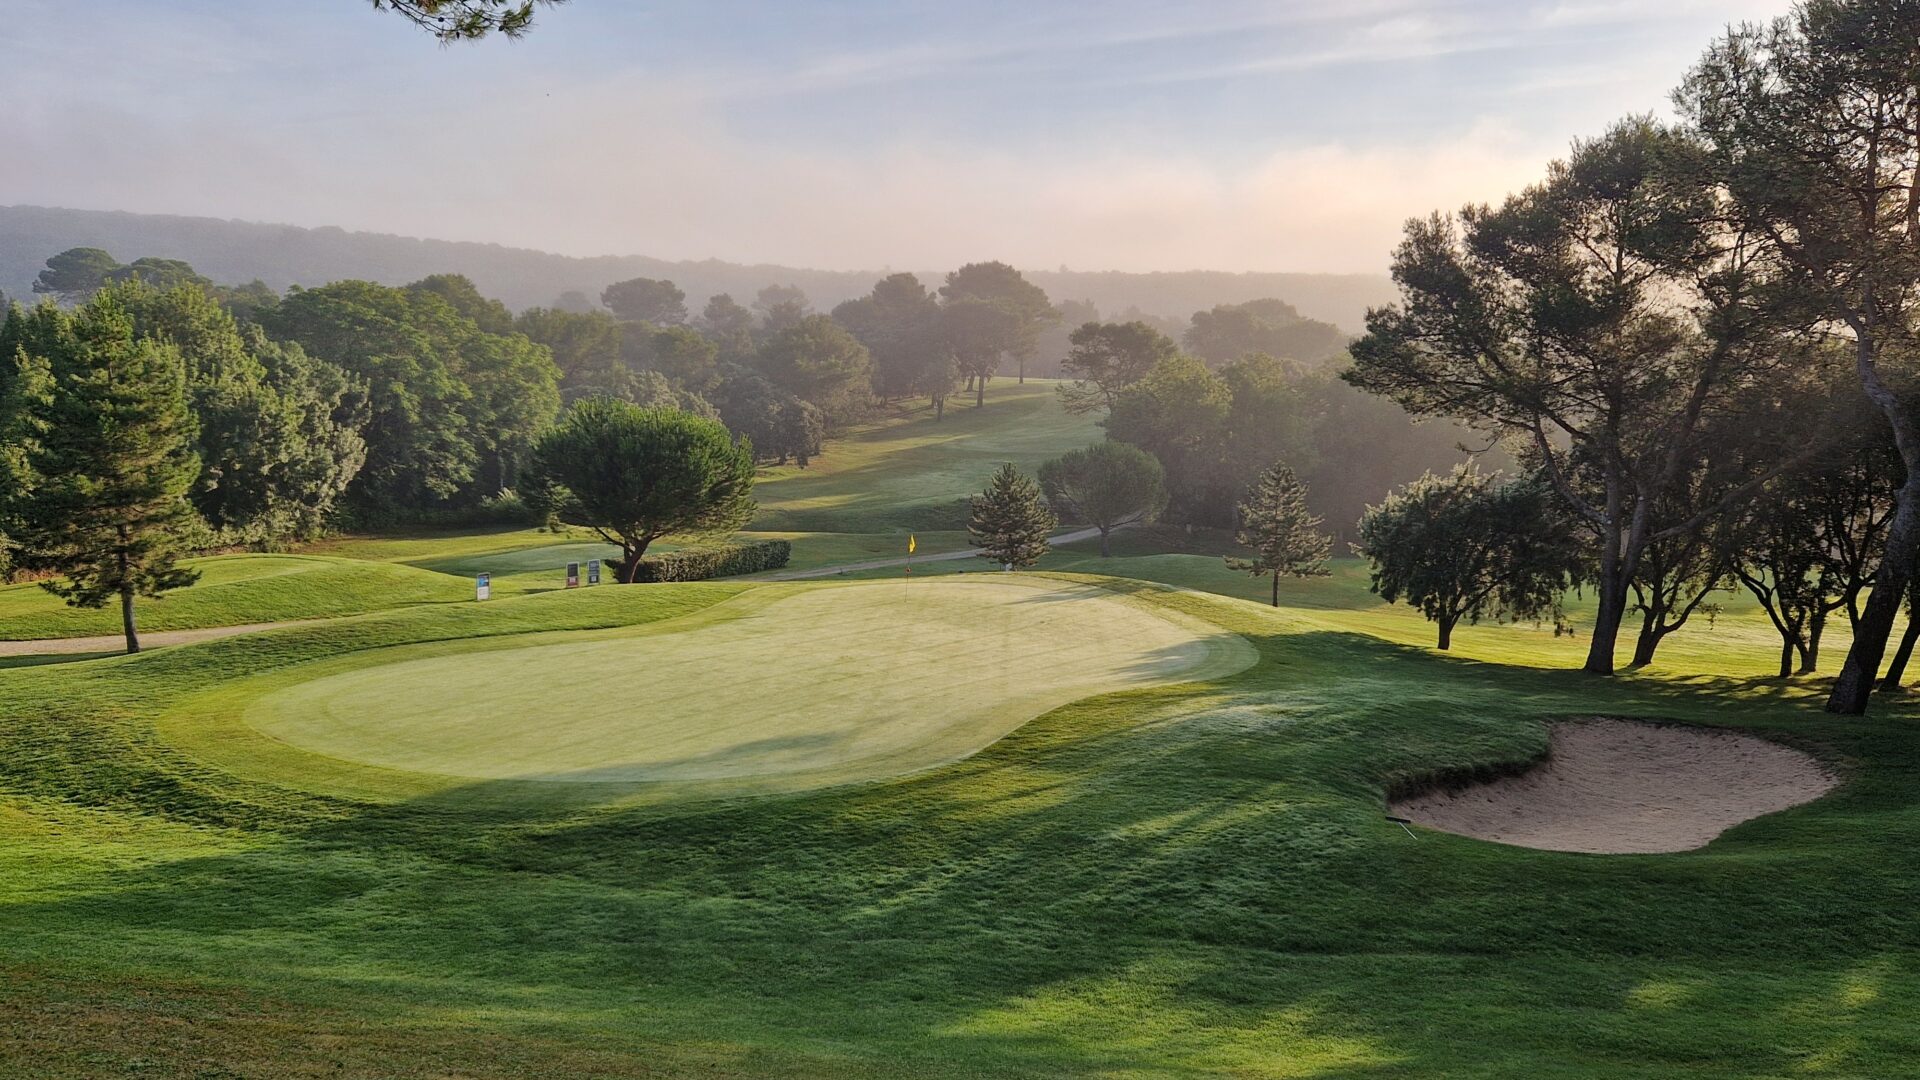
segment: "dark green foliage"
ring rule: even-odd
[[[1308,510],[1305,488],[1284,463],[1276,463],[1264,471],[1238,507],[1236,542],[1256,552],[1251,559],[1226,557],[1227,566],[1256,576],[1272,576],[1272,605],[1278,607],[1278,591],[1280,579],[1325,576],[1333,540],[1318,530],[1322,520]]]
[[[601,303],[623,321],[647,323],[660,326],[681,324],[686,320],[685,293],[671,281],[645,278],[635,278],[608,285],[601,294]]]
[[[1347,336],[1335,325],[1302,317],[1293,306],[1281,300],[1268,298],[1229,305],[1217,305],[1209,311],[1195,312],[1181,341],[1189,352],[1214,364],[1224,364],[1252,354],[1265,354],[1311,366],[1335,357],[1344,347]]]
[[[774,335],[763,345],[756,359],[757,370],[777,388],[818,408],[830,431],[864,417],[871,404],[872,362],[866,347],[828,316],[810,315]]]
[[[1117,395],[1105,425],[1109,438],[1146,449],[1162,463],[1177,519],[1224,525],[1230,518],[1232,502],[1237,490],[1221,466],[1228,440],[1232,403],[1231,390],[1225,380],[1194,358],[1178,354],[1157,363],[1145,376]]]
[[[318,532],[366,459],[361,429],[367,420],[366,388],[333,365],[309,358],[298,345],[273,342],[257,327],[242,328],[220,303],[199,286],[183,286],[161,291],[136,283],[116,292],[133,318],[137,335],[167,343],[179,352],[189,371],[189,396],[197,422],[196,452],[203,468],[190,495],[196,509],[224,542],[264,543],[311,536]]]
[[[1773,23],[1737,25],[1710,49],[1676,96],[1682,111],[1705,142],[1706,171],[1728,196],[1722,214],[1740,235],[1754,237],[1754,262],[1777,268],[1765,306],[1770,321],[1790,331],[1815,326],[1846,347],[1855,379],[1900,448],[1905,475],[1870,593],[1828,703],[1831,712],[1864,714],[1920,552],[1920,415],[1913,406],[1911,342],[1920,327],[1920,235],[1920,127],[1914,123],[1920,36],[1913,31],[1920,14],[1912,0],[1807,0]]]
[[[1044,290],[1028,281],[1019,271],[1004,262],[970,263],[949,274],[938,292],[949,306],[974,302],[990,306],[1005,315],[1005,325],[993,325],[979,316],[962,322],[976,339],[968,346],[959,350],[961,373],[975,379],[978,392],[997,370],[1001,354],[1014,358],[1019,376],[1024,382],[1028,364],[1033,360],[1039,335],[1059,317]],[[998,345],[993,351],[981,351],[988,341]]]
[[[621,354],[631,370],[657,372],[688,392],[703,395],[711,393],[720,382],[719,351],[716,343],[689,327],[676,325],[657,328],[629,325],[624,328]]]
[[[85,247],[70,249],[49,257],[32,286],[34,293],[50,294],[66,302],[75,302],[89,296],[104,284],[109,273],[119,268],[117,261],[107,252],[98,248]]]
[[[159,290],[168,290],[185,286],[207,288],[212,286],[212,281],[194,270],[188,263],[177,259],[143,257],[126,266],[114,268],[104,276],[107,283],[127,283],[138,282]]]
[[[1521,442],[1598,543],[1596,586],[1599,602],[1585,670],[1602,675],[1615,671],[1614,649],[1637,565],[1655,538],[1702,529],[1722,505],[1707,505],[1691,518],[1662,521],[1656,515],[1676,501],[1673,487],[1695,470],[1707,421],[1726,413],[1754,378],[1779,362],[1783,351],[1754,308],[1761,280],[1752,233],[1717,230],[1716,190],[1694,137],[1643,119],[1623,122],[1552,167],[1546,180],[1494,207],[1412,221],[1394,259],[1403,302],[1372,311],[1347,378],[1356,386],[1389,397],[1417,416],[1450,417]],[[1784,403],[1754,398],[1760,408],[1741,422],[1756,427],[1780,422]]]
[[[590,529],[623,548],[622,569],[629,582],[649,544],[664,535],[729,532],[746,523],[755,508],[750,496],[754,480],[753,450],[747,441],[736,441],[720,423],[671,409],[648,409],[610,398],[590,398],[575,404],[558,426],[541,435],[534,449],[529,488],[557,520]]]
[[[791,557],[791,542],[784,540],[763,540],[750,542],[739,542],[718,546],[696,547],[643,556],[633,580],[637,582],[688,582],[755,573],[784,567]]]
[[[1118,395],[1148,374],[1158,363],[1175,357],[1179,350],[1173,341],[1142,321],[1123,323],[1085,323],[1071,332],[1069,339],[1071,347],[1061,365],[1063,373],[1077,381],[1060,389],[1063,405],[1071,412],[1111,410]]]
[[[1438,649],[1449,649],[1452,631],[1462,619],[1474,624],[1485,618],[1528,620],[1553,619],[1557,630],[1564,621],[1560,599],[1583,575],[1582,551],[1573,526],[1551,491],[1539,479],[1509,481],[1464,464],[1445,477],[1428,473],[1367,511],[1359,523],[1357,547],[1372,565],[1371,588],[1389,603],[1404,600],[1438,625]]]
[[[407,290],[415,295],[430,294],[443,300],[459,315],[470,320],[483,331],[490,334],[503,335],[514,333],[517,329],[513,315],[500,301],[482,295],[470,279],[463,274],[441,273],[428,276],[407,286]]]
[[[514,321],[514,329],[532,341],[549,349],[559,374],[559,389],[566,402],[597,394],[617,395],[626,370],[621,356],[623,334],[621,324],[607,312],[596,310],[573,311],[556,308],[533,308],[521,313]]]
[[[1119,525],[1153,520],[1167,502],[1163,468],[1153,456],[1131,445],[1107,440],[1041,464],[1038,481],[1048,501],[1061,521],[1094,525],[1100,529],[1102,558],[1111,555],[1110,534]]]
[[[531,29],[536,5],[554,6],[567,0],[369,0],[376,10],[393,12],[435,37],[443,45],[480,39],[496,33],[510,39],[518,38]]]
[[[766,379],[751,372],[739,372],[724,382],[718,404],[720,417],[729,429],[747,438],[760,460],[783,464],[790,460],[804,468],[821,451],[827,428],[825,417],[817,407],[781,389]]]
[[[41,565],[62,575],[42,584],[77,607],[101,607],[110,599],[119,599],[128,652],[139,651],[133,599],[192,584],[197,575],[176,565],[181,539],[196,517],[187,496],[201,470],[192,449],[195,423],[188,404],[186,367],[173,345],[136,335],[134,322],[117,289],[101,290],[72,316],[44,306],[30,315],[14,357],[16,385],[29,387],[23,401],[31,440],[24,455],[29,491],[7,502],[8,531]]]
[[[436,288],[394,289],[369,282],[343,281],[315,289],[293,291],[266,317],[267,330],[340,367],[369,385],[372,413],[366,428],[367,462],[349,493],[362,510],[422,509],[473,504],[513,486],[532,437],[559,410],[558,372],[549,351],[521,334],[489,334],[458,311]]]
[[[733,364],[745,364],[751,356],[754,348],[754,317],[751,311],[737,302],[728,293],[718,293],[710,298],[703,309],[698,328],[716,343],[722,362]]]
[[[914,274],[897,272],[877,282],[869,295],[844,302],[833,309],[832,318],[866,346],[872,358],[872,385],[875,395],[886,401],[924,392],[922,373],[928,353],[939,348],[937,340],[939,313],[937,301]]]
[[[980,557],[1013,569],[1023,569],[1031,566],[1049,551],[1048,538],[1058,522],[1046,506],[1039,486],[1009,462],[1002,465],[983,492],[973,497],[968,527],[972,545],[982,548]]]

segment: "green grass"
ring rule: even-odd
[[[1336,579],[1312,587],[1355,603],[1285,609],[1113,580],[1128,599],[1251,641],[1261,662],[1240,673],[1086,698],[1050,711],[962,761],[888,780],[786,795],[695,801],[538,799],[508,780],[428,791],[346,782],[366,768],[321,760],[295,784],[194,739],[195,727],[259,681],[410,648],[456,657],[519,635],[611,631],[707,616],[764,588],[802,597],[837,586],[711,584],[592,590],[416,608],[121,658],[0,670],[0,1073],[42,1076],[1149,1076],[1670,1078],[1915,1076],[1920,1070],[1920,844],[1920,710],[1897,698],[1861,722],[1819,712],[1816,685],[1752,679],[1722,667],[1601,680],[1539,666],[1550,637],[1481,627],[1457,658],[1395,642],[1404,625]],[[1543,718],[1590,713],[1736,725],[1805,747],[1842,769],[1848,782],[1827,799],[1738,827],[1697,853],[1591,857],[1531,851],[1395,827],[1381,819],[1383,793],[1415,775],[1512,766],[1543,750]],[[922,662],[912,675],[961,703],[994,676],[992,659],[960,649]],[[780,658],[715,652],[708,658],[715,687]],[[646,702],[654,675],[643,665],[610,664],[597,675]]]
[[[1037,714],[1080,697],[1250,664],[1254,654],[1240,639],[1168,619],[1104,590],[1005,577],[994,580],[758,589],[691,618],[595,633],[490,638],[450,652],[445,644],[357,653],[256,680],[243,701],[184,720],[192,740],[226,761],[241,747],[239,768],[297,783],[316,774],[311,754],[419,775],[426,790],[481,778],[641,784],[650,789],[741,790],[803,787],[899,774],[971,754]],[[941,681],[919,677],[956,653],[984,666],[986,673],[960,697]],[[782,662],[749,666],[732,679],[714,679],[715,657],[768,656]],[[646,693],[608,674],[646,671]],[[1056,648],[1035,651],[1034,640],[1056,640]]]
[[[419,604],[471,600],[472,583],[408,567],[309,555],[229,555],[187,561],[202,576],[195,585],[136,603],[138,623],[143,630],[161,631],[333,617]],[[100,609],[74,608],[32,582],[0,587],[0,641],[111,635],[122,629],[117,604]]]
[[[765,470],[754,492],[761,509],[751,528],[757,531],[904,535],[909,530],[964,530],[967,498],[981,490],[998,464],[1009,460],[1031,473],[1041,462],[1102,438],[1096,416],[1071,416],[1059,407],[1055,380],[1029,380],[1024,386],[1003,378],[989,385],[984,408],[951,401],[944,418],[936,421],[928,409],[915,410],[857,430],[828,444],[826,451],[803,470],[793,467]]]

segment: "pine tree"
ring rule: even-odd
[[[1049,549],[1047,541],[1057,522],[1043,501],[1039,485],[1006,462],[994,475],[985,491],[973,497],[969,529],[973,544],[983,549],[979,556],[1015,569],[1033,566]]]
[[[29,318],[39,324],[19,351],[22,371],[40,370],[45,389],[26,405],[34,440],[24,455],[31,490],[11,511],[18,539],[37,561],[63,575],[42,585],[77,607],[99,607],[118,596],[129,654],[139,651],[133,599],[191,584],[199,575],[176,565],[184,532],[196,520],[187,496],[199,472],[184,362],[173,345],[135,337],[132,318],[110,288],[70,315],[45,306]]]
[[[1332,539],[1317,530],[1323,519],[1308,511],[1305,487],[1284,463],[1276,463],[1264,471],[1238,507],[1240,526],[1235,539],[1256,552],[1254,559],[1226,558],[1227,566],[1258,576],[1272,575],[1272,605],[1277,608],[1280,578],[1324,576],[1329,572],[1325,564],[1332,550]]]

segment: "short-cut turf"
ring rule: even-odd
[[[135,602],[140,629],[161,631],[337,617],[426,603],[455,602],[472,599],[472,582],[406,566],[313,555],[241,554],[187,560],[186,565],[201,575],[194,585]],[[117,603],[94,609],[74,608],[33,582],[0,586],[0,641],[111,635],[121,629],[121,618]]]
[[[1055,581],[1020,583],[998,576],[993,579],[882,583],[811,589],[761,589],[681,620],[616,631],[497,639],[465,652],[417,657],[404,648],[359,654],[352,669],[279,686],[243,709],[247,724],[287,744],[328,757],[402,771],[478,780],[520,779],[630,783],[780,779],[786,787],[895,775],[970,754],[1047,709],[1098,693],[1238,670],[1254,662],[1253,649],[1237,636],[1183,622],[1105,590]],[[965,693],[955,693],[948,675],[959,663],[967,671]]]

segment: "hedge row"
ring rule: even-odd
[[[639,582],[673,582],[696,581],[752,573],[784,567],[790,559],[791,543],[785,540],[765,540],[712,547],[696,548],[643,556],[635,580]]]

